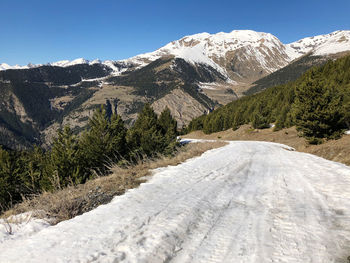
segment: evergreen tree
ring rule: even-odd
[[[127,152],[126,139],[126,130],[124,123],[119,115],[112,114],[109,120],[105,109],[102,105],[101,108],[97,109],[89,121],[89,130],[85,131],[82,136],[80,142],[80,146],[86,167],[88,167],[102,174],[104,174],[110,165],[119,161],[124,158]]]
[[[157,116],[149,104],[145,104],[144,108],[142,110],[139,114],[137,119],[133,127],[129,129],[127,136],[127,140],[129,144],[133,151],[133,158],[140,158],[144,155],[149,156],[154,156],[155,154],[163,152],[164,148],[162,129],[158,123]]]
[[[164,149],[164,153],[168,154],[172,153],[177,145],[177,124],[176,120],[172,117],[171,113],[168,107],[166,107],[161,113],[158,119],[158,124],[161,130],[161,131],[163,138]]]
[[[294,117],[297,129],[312,143],[320,143],[322,138],[337,138],[339,137],[344,126],[344,117],[342,111],[343,95],[333,86],[324,85],[320,73],[312,71],[307,74],[307,80],[296,86],[295,91],[295,100],[293,106],[293,117]]]
[[[240,112],[235,112],[233,120],[232,128],[233,130],[237,130],[242,124],[244,124],[243,112],[239,111]]]
[[[343,106],[344,121],[347,129],[350,130],[350,100],[348,99],[347,101],[349,102],[345,103],[344,108]],[[349,94],[350,92],[347,94]]]
[[[106,102],[106,115],[109,120],[111,119],[113,113],[112,110],[112,106],[110,102],[111,101],[107,99]]]
[[[258,112],[257,112],[253,115],[252,120],[252,124],[253,128],[258,129],[262,129],[267,128],[269,127],[269,123],[267,121],[266,117],[264,117]]]
[[[51,177],[52,186],[55,188],[59,188],[71,184],[76,184],[84,182],[87,179],[84,174],[84,168],[82,164],[79,146],[77,137],[73,133],[69,126],[65,126],[64,129],[59,131],[57,136],[54,140],[50,155],[50,163],[48,167],[48,173],[50,173]]]
[[[158,123],[161,129],[163,135],[169,139],[169,140],[173,140],[176,137],[177,133],[177,124],[176,120],[172,117],[170,110],[167,106],[161,113],[158,120]]]
[[[288,126],[287,124],[289,108],[288,106],[284,106],[282,110],[280,114],[279,114],[275,123],[274,131],[278,131]]]
[[[50,177],[47,173],[51,171],[46,170],[50,164],[50,160],[47,160],[47,156],[41,148],[36,145],[33,150],[27,152],[23,152],[18,158],[19,164],[21,167],[21,172],[20,176],[21,176],[24,186],[29,190],[31,194],[34,193],[39,193],[43,190],[48,190],[52,188]]]
[[[20,179],[18,175],[18,166],[16,166],[15,159],[11,155],[11,154],[1,148],[0,149],[0,211],[4,210],[10,206],[10,204],[14,203],[21,199],[21,194],[18,188],[22,185]]]

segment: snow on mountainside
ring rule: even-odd
[[[11,66],[5,63],[1,63],[3,64],[0,64],[0,72],[1,70],[16,69],[25,69],[30,67],[27,66],[18,66],[20,65]]]
[[[222,32],[215,34],[204,33],[187,36],[179,40],[172,42],[153,52],[139,55],[126,60],[140,65],[141,66],[148,64],[149,62],[165,56],[174,56],[177,58],[181,58],[193,64],[197,63],[207,65],[215,69],[225,76],[229,76],[227,72],[232,66],[229,62],[235,59],[242,62],[245,61],[254,64],[270,73],[278,69],[287,65],[290,59],[286,54],[284,45],[274,36],[268,33],[257,32],[249,30],[235,30],[229,33]]]
[[[66,60],[59,61],[51,63],[44,64],[40,64],[32,65],[34,64],[29,64],[25,66],[18,66],[20,65],[11,66],[5,63],[0,64],[0,70],[15,69],[25,69],[43,66],[49,66],[66,67],[83,64],[87,64],[91,65],[96,64],[104,64],[106,63],[101,61],[97,59],[96,59],[92,61],[87,60],[83,58],[79,58],[72,61]]]
[[[11,66],[5,63],[1,63],[3,64],[0,64],[0,70],[6,70],[11,68]]]
[[[89,64],[87,65],[99,64],[106,66],[112,69],[111,75],[120,75],[124,72],[130,69],[139,69],[160,58],[171,57],[182,59],[196,67],[199,65],[203,66],[216,75],[221,75],[228,85],[243,85],[250,84],[257,80],[286,66],[292,61],[304,55],[309,54],[317,56],[323,56],[350,50],[350,31],[338,31],[328,34],[305,38],[289,44],[284,44],[276,37],[269,33],[257,32],[249,30],[235,30],[229,33],[220,32],[216,34],[202,33],[183,37],[179,40],[174,41],[153,52],[142,54],[128,59],[117,61],[108,60],[103,62],[99,60],[90,61],[82,58],[76,59],[72,61],[66,60],[45,64],[50,66],[67,67],[82,64]],[[0,70],[29,68],[41,66],[43,65],[12,66],[5,64],[0,64]],[[174,61],[171,67],[176,69],[177,65]]]
[[[350,31],[336,31],[329,34],[316,36],[312,37],[308,37],[292,43],[285,45],[289,56],[293,59],[297,58],[308,53],[312,53],[313,55],[320,56],[331,54],[335,54],[340,52],[349,51],[350,49]]]
[[[132,63],[141,67],[146,65],[155,60],[165,56],[173,56],[177,58],[181,58],[193,64],[197,63],[204,64],[213,68],[225,76],[229,75],[227,72],[228,68],[232,66],[229,62],[233,59],[239,61],[244,61],[259,67],[269,73],[273,72],[285,66],[291,61],[308,53],[315,55],[326,55],[350,50],[350,31],[338,31],[328,34],[305,38],[289,44],[282,44],[279,39],[271,34],[249,30],[235,30],[229,33],[220,32],[216,34],[202,33],[183,37],[182,39],[174,41],[153,52],[138,55],[131,58],[119,61],[121,63]],[[113,69],[113,61],[108,60],[103,62],[96,60],[91,61],[81,58],[72,61],[66,60],[45,64],[48,65],[66,67],[81,64],[91,64],[100,63],[109,66]],[[15,69],[22,69],[40,66],[43,65],[11,66],[4,63],[0,65],[0,70]]]
[[[96,59],[92,61],[87,60],[83,58],[79,58],[72,61],[66,60],[65,60],[52,63],[49,63],[49,65],[62,67],[66,67],[75,65],[84,64],[90,64],[90,65],[94,64],[98,64],[103,63],[100,60]]]
[[[264,70],[269,74],[285,66],[291,61],[308,53],[321,56],[350,50],[350,31],[337,31],[329,34],[306,38],[289,44],[284,44],[276,37],[269,33],[257,32],[249,30],[235,30],[230,33],[226,33],[222,32],[215,34],[204,33],[187,36],[179,40],[172,42],[153,52],[139,55],[126,60],[137,64],[141,66],[147,65],[148,63],[164,56],[174,56],[185,60],[193,64],[198,63],[205,64],[212,67],[225,76],[232,66],[237,70],[243,63],[249,64],[249,69],[257,68]],[[233,61],[237,62],[233,65],[231,62]]]

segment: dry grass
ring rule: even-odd
[[[115,166],[111,168],[112,174],[108,176],[99,177],[84,184],[75,186],[71,186],[55,192],[46,192],[42,194],[19,204],[12,209],[4,213],[1,217],[6,218],[12,215],[33,211],[33,216],[40,218],[50,218],[50,223],[55,224],[92,210],[98,206],[110,202],[114,196],[123,194],[129,189],[137,187],[143,182],[147,176],[151,175],[151,170],[156,168],[179,164],[190,158],[200,155],[208,150],[224,146],[227,143],[218,141],[219,142],[194,143],[181,147],[177,153],[171,157],[162,157],[152,160],[147,160],[141,161],[135,165],[124,168]]]
[[[232,129],[207,135],[200,131],[195,131],[183,137],[201,139],[232,140],[267,141],[280,143],[288,145],[294,148],[298,151],[309,153],[322,157],[326,159],[343,163],[350,166],[350,135],[344,135],[340,140],[330,140],[320,145],[309,145],[305,139],[298,136],[298,131],[293,127],[275,132],[271,129],[266,129],[260,130],[254,129],[249,125],[244,125],[234,132]]]
[[[341,139],[337,140],[331,140],[321,145],[316,145],[310,146],[304,151],[306,152],[317,155],[326,159],[334,161],[343,163],[349,166],[350,166],[350,135],[344,135]]]

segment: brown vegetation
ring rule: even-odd
[[[33,211],[33,216],[43,218],[49,218],[52,224],[56,224],[60,222],[74,217],[89,211],[102,204],[106,204],[112,200],[114,196],[120,195],[124,194],[127,190],[138,186],[148,178],[146,177],[151,175],[151,170],[156,168],[179,164],[190,158],[198,156],[208,150],[224,146],[227,143],[218,141],[218,142],[197,143],[189,144],[179,149],[179,151],[171,157],[167,157],[163,156],[159,158],[150,160],[150,159],[141,161],[135,165],[122,168],[117,166],[111,168],[112,174],[108,176],[99,177],[84,184],[74,186],[70,186],[61,190],[53,192],[46,192],[31,199],[26,200],[3,214],[2,217],[6,218],[12,215]]]
[[[311,145],[303,138],[298,136],[298,133],[294,127],[273,132],[273,129],[254,129],[249,125],[244,125],[235,131],[231,129],[225,131],[209,134],[205,134],[201,131],[195,131],[183,137],[189,138],[206,139],[233,140],[265,141],[267,141],[280,143],[288,145],[294,148],[298,151],[309,153],[322,157],[326,159],[343,163],[350,166],[350,135],[344,135],[341,139],[335,140],[329,140],[320,145]]]

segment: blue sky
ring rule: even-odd
[[[200,0],[162,0],[93,0],[0,0],[0,63],[17,64],[24,65],[30,63],[34,64],[52,62],[66,59],[70,60],[81,57],[91,60],[97,58],[102,60],[111,59],[116,60],[155,50],[169,42],[190,34],[203,32],[216,33],[221,31],[228,32],[237,29],[249,29],[271,33],[278,37],[282,42],[287,43],[309,36],[329,33],[336,30],[350,30],[350,0],[298,0],[288,1],[278,0],[240,1],[218,0],[214,1]]]

